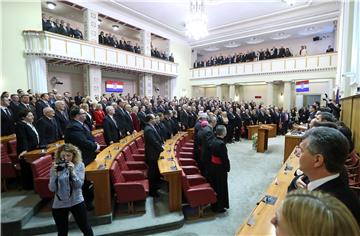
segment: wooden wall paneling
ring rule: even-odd
[[[349,127],[351,127],[352,109],[352,98],[344,98],[341,102],[341,110],[342,108],[341,115],[341,120]]]
[[[355,150],[358,152],[360,152],[360,96],[356,96],[358,97],[353,97],[352,102],[352,111],[351,128],[353,136],[354,146],[355,144]]]

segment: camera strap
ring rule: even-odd
[[[70,190],[70,194],[69,199],[72,195],[73,190],[72,181],[72,176],[70,171],[69,173],[69,180]],[[56,188],[56,192],[55,190],[56,194],[56,198],[57,197],[59,201],[63,201],[62,200],[58,194],[58,177],[56,177],[55,182]]]

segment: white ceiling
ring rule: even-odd
[[[201,49],[216,46],[222,47],[231,42],[244,44],[249,39],[253,37],[262,38],[266,41],[273,41],[270,37],[278,33],[290,34],[292,38],[305,37],[299,33],[304,32],[309,34],[305,36],[334,32],[333,21],[337,19],[339,15],[339,7],[338,0],[297,0],[294,6],[287,5],[283,0],[207,0],[206,11],[208,18],[208,23],[209,35],[205,38],[195,41],[187,38],[185,34],[185,27],[184,22],[189,10],[189,0],[128,0],[124,1],[120,0],[97,1],[69,0],[78,5],[98,11],[98,12],[116,19],[130,24],[138,28],[148,30],[163,37],[171,39],[179,39],[188,43],[192,48]],[[79,22],[82,22],[82,12],[65,5],[65,7],[58,7],[54,10],[60,15],[66,16]],[[135,39],[139,38],[139,33],[132,29],[121,25],[118,35],[128,35],[130,39]],[[100,29],[110,32],[114,32],[111,27],[114,23],[110,21],[104,20],[104,24],[100,25]],[[305,32],[311,25],[317,29],[313,32]]]

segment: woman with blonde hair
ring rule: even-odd
[[[82,192],[82,186],[84,182],[85,174],[85,165],[83,164],[80,149],[71,144],[64,144],[59,147],[55,155],[55,160],[50,170],[49,190],[55,193],[52,209],[52,212],[59,236],[68,235],[68,218],[69,212],[71,212],[77,224],[85,236],[92,236],[93,232],[89,223],[88,220],[87,212]]]
[[[354,217],[348,208],[340,201],[336,198],[326,193],[317,191],[297,190],[289,193],[286,197],[280,208],[277,211],[275,216],[270,222],[276,227],[276,236],[287,235],[304,235],[308,236],[312,235],[321,236],[326,236],[330,235],[335,236],[356,236],[360,235],[360,229]]]

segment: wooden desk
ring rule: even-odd
[[[15,140],[16,139],[16,135],[14,134],[13,134],[6,136],[2,136],[0,137],[1,143],[7,145],[8,142],[12,140]]]
[[[260,125],[249,125],[248,127],[247,125],[248,133],[248,140],[252,140],[252,135],[256,133],[257,133],[259,126]]]
[[[245,220],[236,234],[237,236],[248,235],[275,235],[275,230],[274,226],[270,222],[279,206],[280,206],[286,195],[288,186],[294,177],[294,172],[298,169],[299,165],[299,161],[297,157],[292,152],[289,158],[288,158],[286,163],[282,166],[273,182],[270,185],[264,195],[270,195],[278,198],[273,206],[260,201],[258,205],[254,208],[250,215]],[[291,171],[284,171],[286,165],[293,167]],[[248,224],[250,218],[254,223],[252,226]]]
[[[64,140],[59,140],[59,141],[49,144],[48,143],[47,149],[36,149],[28,152],[24,154],[24,159],[27,161],[25,162],[31,163],[37,159],[43,156],[48,155],[52,155],[57,151],[58,147],[64,144]]]
[[[268,135],[269,139],[271,137],[276,137],[277,135],[277,125],[275,124],[267,124],[265,125],[270,126],[274,129],[269,130],[269,135],[268,133],[269,137]]]
[[[175,156],[175,150],[176,141],[186,134],[186,132],[180,132],[171,139],[166,141],[164,147],[164,151],[160,154],[160,158],[158,160],[158,165],[160,174],[164,176],[165,180],[169,183],[169,211],[180,211],[181,209],[182,195],[181,168]]]
[[[284,152],[284,156],[283,163],[285,163],[285,162],[290,155],[291,153],[297,145],[299,145],[302,139],[302,134],[296,135],[294,135],[289,132],[285,136]]]
[[[262,153],[266,151],[268,147],[268,136],[269,130],[268,128],[260,127],[259,126],[258,130],[257,151]]]
[[[188,134],[190,139],[193,139],[194,137],[194,133],[195,129],[193,128],[189,128],[188,130],[187,128],[187,132]]]
[[[133,135],[130,135],[122,139],[117,143],[115,143],[107,147],[103,150],[97,155],[95,160],[88,165],[85,170],[86,179],[93,182],[94,186],[94,197],[95,215],[103,215],[112,213],[111,202],[110,169],[113,162],[118,155],[122,152],[123,148],[129,145],[133,141],[137,138],[143,135],[143,130]]]

